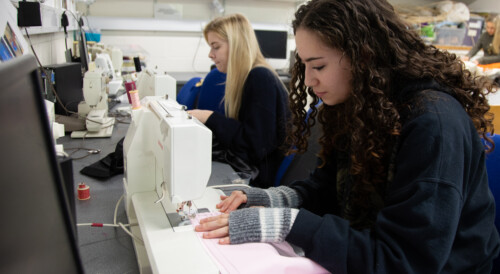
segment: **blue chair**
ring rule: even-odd
[[[489,186],[492,193],[495,199],[495,226],[500,233],[500,135],[496,134],[491,136],[495,144],[495,148],[494,151],[486,155],[486,166],[488,178]],[[493,263],[493,271],[490,273],[500,273],[500,257],[495,259]]]
[[[491,136],[495,144],[495,148],[494,151],[486,155],[486,165],[488,176],[489,186],[491,191],[495,198],[496,206],[496,215],[495,224],[500,231],[500,135],[496,134]]]
[[[184,85],[178,93],[176,99],[179,104],[184,105],[186,106],[188,110],[196,108],[198,98],[201,87],[202,78],[200,77],[193,77]]]
[[[224,105],[223,98],[224,100],[225,90],[226,74],[219,71],[216,67],[208,73],[203,81],[200,92],[199,91],[198,103],[196,108],[201,109],[212,110],[221,114],[225,114]]]

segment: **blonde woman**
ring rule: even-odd
[[[196,109],[189,112],[211,129],[219,145],[237,159],[242,161],[253,168],[251,185],[263,187],[273,186],[275,176],[283,157],[284,153],[280,148],[284,141],[287,121],[289,116],[288,95],[285,87],[274,70],[266,61],[261,52],[253,29],[247,18],[241,14],[233,14],[217,18],[208,23],[204,30],[204,36],[211,49],[209,55],[220,72],[227,74],[224,100],[225,115],[208,110],[202,110]]]

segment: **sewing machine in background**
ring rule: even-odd
[[[212,133],[206,126],[190,115],[173,99],[155,96],[142,99],[140,109],[132,110],[132,120],[124,141],[124,163],[125,167],[124,186],[126,201],[126,211],[130,223],[138,226],[131,226],[131,233],[142,236],[142,242],[134,238],[134,245],[141,273],[152,271],[156,273],[219,273],[215,263],[209,258],[190,224],[189,215],[199,212],[216,212],[215,206],[220,200],[220,191],[207,187],[212,167],[211,151],[212,147]]]
[[[115,120],[114,118],[108,116],[108,97],[107,86],[108,78],[102,70],[98,68],[85,72],[83,88],[84,101],[80,102],[78,106],[78,114],[80,118],[85,119],[85,123],[87,131],[74,131],[70,134],[72,138],[85,138],[108,137],[112,136],[113,127]]]
[[[95,61],[96,67],[101,69],[105,75],[109,78],[108,84],[108,94],[112,96],[117,95],[118,91],[123,88],[123,78],[118,74],[114,67],[113,62],[110,57],[109,53],[101,53],[96,55]]]
[[[167,98],[175,100],[177,93],[177,84],[176,79],[169,75],[165,72],[149,69],[144,69],[138,74],[137,85],[137,89],[139,93],[139,98],[142,99],[147,96],[167,96]]]
[[[90,53],[92,61],[95,63],[96,67],[100,68],[103,72],[109,79],[108,84],[108,94],[110,97],[119,96],[119,91],[123,90],[123,79],[121,75],[121,71],[123,63],[123,52],[117,47],[109,46],[99,43],[94,43],[88,42],[89,47],[88,50]]]

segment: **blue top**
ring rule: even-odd
[[[340,208],[336,188],[336,154],[332,155],[324,167],[316,169],[307,180],[294,182],[290,186],[298,191],[303,200],[303,205],[286,240],[303,248],[307,256],[333,273],[489,273],[492,266],[492,260],[498,255],[500,246],[499,235],[494,225],[495,203],[489,188],[485,164],[485,153],[483,145],[471,120],[458,101],[446,93],[432,90],[440,90],[434,82],[415,85],[417,97],[425,99],[405,116],[396,155],[394,180],[386,190],[385,205],[377,214],[374,226],[370,229],[356,230],[350,227],[349,222],[339,216]],[[430,87],[432,91],[418,92]]]
[[[198,109],[212,110],[221,114],[225,114],[224,105],[225,85],[226,79],[226,74],[221,72],[216,68],[208,73],[205,77],[202,85],[200,89],[197,105]]]
[[[215,137],[222,147],[231,151],[245,162],[258,168],[259,174],[251,183],[251,185],[265,188],[273,185],[277,170],[284,156],[280,146],[284,143],[286,131],[286,125],[290,116],[290,112],[288,104],[288,94],[283,84],[269,69],[262,67],[256,67],[251,70],[244,85],[238,120],[229,118],[215,111],[206,122],[206,126],[211,129]]]

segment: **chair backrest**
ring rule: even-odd
[[[301,154],[292,154],[284,157],[275,177],[274,186],[287,185],[293,181],[307,178],[317,165],[317,153],[321,150],[318,141],[321,132],[319,123],[316,123],[311,129],[311,134],[308,139],[308,150]],[[308,120],[311,110],[309,109],[306,116],[306,121]],[[317,109],[322,103],[321,99],[316,106]]]
[[[182,105],[186,106],[188,110],[196,108],[196,103],[198,99],[199,94],[201,87],[201,83],[200,83],[202,79],[201,77],[193,77],[183,86],[179,92],[176,97],[177,102]]]
[[[495,224],[500,231],[500,135],[496,134],[491,137],[495,143],[495,147],[494,151],[486,155],[486,165],[488,176],[489,185],[492,192],[495,198],[496,206],[496,215]]]
[[[224,114],[225,112],[223,99],[225,94],[225,90],[226,74],[219,71],[216,67],[208,73],[203,81],[199,95],[197,108],[201,109],[212,110]]]
[[[495,223],[496,228],[500,231],[500,135],[496,134],[491,136],[495,144],[495,148],[494,151],[486,155],[486,165],[488,177],[489,186],[492,193],[495,199],[495,206],[496,210]],[[493,271],[490,273],[500,273],[500,257],[494,260]]]

